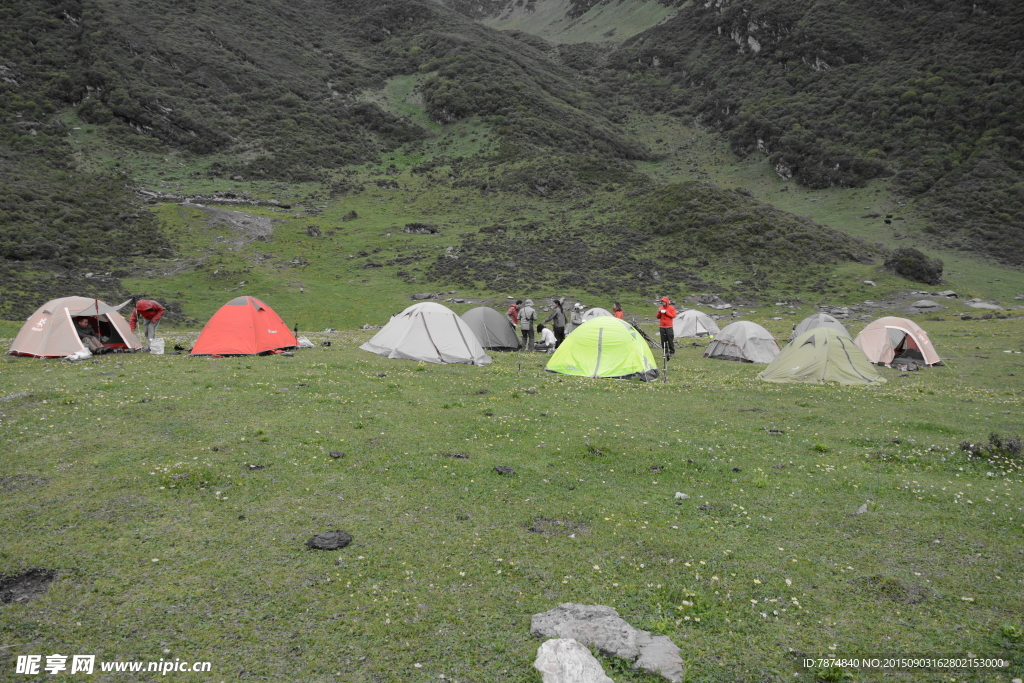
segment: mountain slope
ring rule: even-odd
[[[876,177],[895,174],[895,187],[931,214],[933,232],[949,246],[985,252],[1010,264],[1024,264],[1024,125],[1024,32],[1024,4],[1005,0],[888,3],[884,0],[851,0],[845,3],[762,0],[720,0],[684,5],[674,18],[630,40],[608,62],[620,75],[623,98],[648,109],[697,116],[728,133],[735,152],[768,154],[778,172],[812,188],[857,185]]]

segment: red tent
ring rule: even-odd
[[[275,312],[263,302],[251,296],[240,296],[230,301],[219,309],[203,328],[192,351],[191,355],[253,355],[297,346],[298,342],[292,332]]]

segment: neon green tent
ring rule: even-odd
[[[658,373],[656,361],[649,346],[640,333],[624,320],[600,315],[585,322],[568,335],[552,356],[546,367],[548,371],[577,376],[621,378],[637,376],[645,380],[655,379]]]
[[[886,382],[860,349],[855,345],[848,335],[832,328],[819,327],[808,330],[787,345],[782,351],[758,376],[761,380],[778,383],[799,382],[803,383],[878,384]]]

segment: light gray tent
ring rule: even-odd
[[[674,333],[675,337],[692,337],[713,336],[719,333],[720,330],[713,318],[698,310],[688,309],[679,313],[673,322]]]
[[[584,322],[592,319],[596,317],[614,317],[612,313],[605,309],[597,307],[589,309],[583,313],[582,317]]]
[[[833,329],[849,337],[851,336],[848,331],[842,323],[831,315],[824,313],[818,313],[807,317],[795,326],[788,341],[792,341],[805,332],[812,329],[821,327]]]
[[[390,358],[408,359],[434,363],[461,363],[479,365],[489,364],[493,361],[486,353],[474,333],[462,319],[445,306],[432,302],[422,302],[409,307],[394,317],[371,339],[359,348]]]
[[[737,321],[722,329],[709,344],[703,357],[768,364],[780,353],[779,346],[773,336],[761,326],[749,321]]]
[[[518,335],[508,319],[496,310],[485,306],[481,306],[469,310],[462,315],[462,319],[470,328],[476,336],[483,348],[494,350],[517,350],[520,345]]]

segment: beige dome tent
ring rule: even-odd
[[[692,337],[713,336],[721,332],[714,319],[699,310],[687,309],[678,314],[673,323],[675,337]]]
[[[805,332],[788,344],[776,358],[757,377],[765,381],[780,383],[810,383],[815,384],[836,383],[846,385],[881,383],[886,381],[846,333],[827,327],[816,327]]]
[[[422,302],[409,307],[394,317],[371,339],[359,348],[390,358],[408,359],[434,363],[460,363],[478,365],[490,364],[492,360],[485,352],[473,331],[460,317],[443,305],[431,302]]]
[[[779,353],[779,347],[773,336],[761,326],[749,321],[737,321],[722,329],[711,342],[703,355],[708,358],[740,361],[769,364]]]
[[[848,331],[842,323],[834,317],[825,313],[818,313],[809,316],[796,325],[794,327],[790,337],[791,342],[801,335],[809,330],[821,327],[833,329],[847,336],[850,336]]]
[[[128,349],[133,351],[142,347],[138,338],[118,311],[132,300],[126,301],[118,306],[111,306],[97,299],[73,296],[48,301],[33,313],[22,327],[8,352],[13,355],[41,357],[63,357],[84,351],[86,347],[81,341],[75,328],[78,318],[87,318],[95,331],[102,337],[107,337],[106,346],[115,350]]]
[[[915,323],[907,319],[895,317],[884,317],[874,321],[862,330],[855,340],[856,345],[864,352],[870,362],[888,365],[897,359],[917,362],[928,366],[942,364],[926,332]]]

